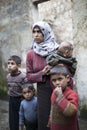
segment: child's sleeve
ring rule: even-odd
[[[66,97],[63,95],[60,100],[58,100],[57,104],[58,106],[61,110],[65,116],[70,116],[74,115],[77,111],[78,109],[78,97],[77,93],[73,91],[68,97]]]

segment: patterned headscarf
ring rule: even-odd
[[[47,56],[53,51],[57,49],[59,45],[55,42],[54,38],[54,34],[52,30],[49,25],[45,22],[41,21],[38,22],[33,25],[32,31],[37,25],[39,27],[44,37],[44,41],[39,44],[37,43],[33,40],[32,47],[36,54],[40,55],[44,57]]]

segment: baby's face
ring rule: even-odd
[[[73,53],[73,48],[72,44],[65,42],[63,42],[59,45],[58,50],[59,54],[67,58],[70,57],[72,57]]]
[[[68,49],[64,51],[63,56],[67,58],[70,57],[72,57],[73,51],[74,50],[68,50]]]

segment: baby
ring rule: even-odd
[[[57,51],[52,53],[48,56],[47,56],[46,60],[48,65],[49,63],[50,66],[54,66],[58,64],[62,64],[66,66],[68,67],[66,68],[68,68],[71,75],[73,77],[75,73],[77,66],[77,61],[75,57],[73,57],[73,45],[69,42],[62,42],[59,46]]]

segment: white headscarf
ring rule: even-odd
[[[33,30],[35,26],[38,26],[40,29],[44,37],[44,41],[39,44],[34,41],[33,40],[32,47],[36,54],[40,55],[44,57],[48,55],[50,54],[48,53],[50,53],[58,48],[59,45],[55,42],[54,38],[54,34],[52,30],[49,25],[45,22],[41,21],[38,22],[33,25],[33,29],[31,30]]]

